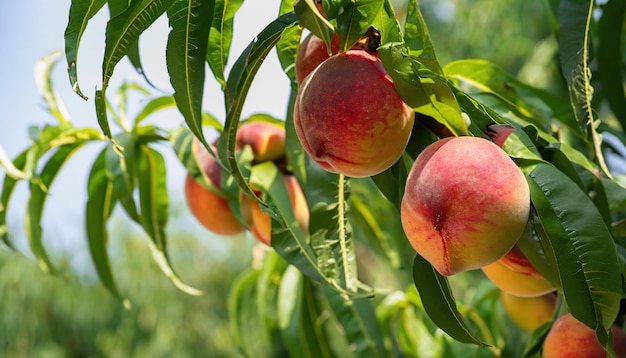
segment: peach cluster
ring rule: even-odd
[[[244,196],[240,198],[241,215],[237,216],[232,210],[227,198],[221,187],[223,169],[212,155],[202,146],[198,140],[194,138],[193,147],[197,161],[210,183],[210,189],[204,186],[187,173],[185,183],[185,193],[188,206],[195,218],[206,228],[214,233],[222,235],[236,235],[244,232],[248,229],[258,241],[269,246],[271,241],[271,218],[269,214],[263,211],[255,200]],[[236,147],[240,149],[249,145],[254,155],[254,163],[283,160],[285,153],[285,131],[282,127],[266,122],[246,122],[238,129],[236,139]],[[304,195],[297,180],[292,174],[283,173],[283,179],[291,200],[295,215],[301,228],[306,231],[308,227],[309,211]],[[217,148],[213,147],[214,153]]]

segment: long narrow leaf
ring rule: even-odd
[[[69,79],[73,89],[79,96],[86,100],[87,98],[80,89],[78,82],[77,70],[78,60],[78,52],[80,41],[89,21],[104,5],[108,1],[104,0],[72,0],[69,13],[69,19],[65,31],[65,54],[67,62]]]
[[[5,175],[2,187],[2,191],[0,197],[0,237],[5,244],[10,248],[14,249],[13,244],[9,241],[7,224],[6,220],[9,201],[19,180],[9,175]],[[22,170],[26,163],[28,151],[28,149],[18,155],[13,161],[12,165],[16,167],[18,170]]]
[[[197,137],[204,138],[202,132],[202,104],[205,75],[205,58],[207,50],[210,26],[215,4],[215,0],[180,0],[173,3],[172,7],[168,9],[169,22],[172,29],[169,35],[166,54],[167,67],[171,83],[175,91],[174,96],[178,109],[183,115],[188,126]]]
[[[116,202],[113,190],[113,186],[107,177],[105,167],[105,151],[103,150],[93,164],[89,175],[88,184],[88,197],[86,207],[86,232],[89,245],[89,251],[99,278],[102,283],[108,290],[112,294],[123,302],[125,306],[130,307],[129,302],[121,296],[113,275],[111,268],[109,256],[107,249],[108,235],[106,225]]]
[[[416,255],[414,260],[413,269],[413,279],[427,314],[436,325],[453,338],[461,342],[487,346],[484,342],[473,333],[465,319],[458,310],[450,287],[447,278],[441,275],[424,259],[420,256]]]
[[[605,346],[608,340],[608,332],[618,313],[622,287],[620,273],[620,265],[612,237],[601,215],[589,198],[579,187],[556,168],[548,164],[538,163],[528,176],[532,199],[539,218],[554,248],[565,298],[573,316],[595,330],[600,342]]]
[[[243,3],[243,0],[216,0],[211,25],[211,29],[209,35],[206,55],[206,59],[215,78],[219,82],[224,90],[226,83],[224,73],[229,56],[233,33],[234,16]]]
[[[30,188],[30,196],[28,200],[28,208],[25,217],[26,232],[31,250],[37,259],[39,265],[43,271],[55,274],[57,271],[50,260],[42,241],[42,234],[41,221],[45,203],[48,193],[42,188],[50,188],[51,184],[65,162],[83,143],[75,143],[59,147],[57,151],[51,156],[39,174],[40,183],[31,183]]]
[[[141,145],[140,150],[136,159],[140,206],[141,210],[141,222],[142,226],[151,239],[150,247],[152,251],[153,257],[161,269],[177,288],[191,295],[199,295],[203,292],[184,283],[172,268],[167,252],[165,227],[167,222],[169,206],[166,181],[166,169],[164,160],[161,154],[145,145]]]
[[[46,105],[46,110],[56,118],[61,123],[65,123],[69,122],[70,118],[69,114],[66,109],[58,94],[53,87],[51,77],[52,72],[62,55],[62,51],[55,51],[41,58],[37,63],[35,67],[34,75],[38,90]]]

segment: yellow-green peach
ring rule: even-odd
[[[551,293],[535,297],[520,297],[501,291],[501,301],[506,312],[510,319],[520,328],[528,332],[532,332],[540,326],[550,321],[556,304],[556,294]]]

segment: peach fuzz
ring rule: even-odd
[[[501,294],[501,301],[506,312],[510,319],[520,328],[528,332],[532,332],[540,326],[550,321],[556,304],[556,294],[548,294],[536,297],[520,297],[509,294],[503,291]]]
[[[304,194],[297,180],[294,175],[284,174],[283,178],[288,194],[290,198],[295,217],[299,225],[305,232],[308,231],[309,211]],[[250,201],[250,209],[252,220],[252,225],[250,230],[257,240],[266,245],[270,246],[271,238],[271,216],[266,212],[262,211],[258,203]]]
[[[401,219],[404,230],[413,248],[441,274],[447,276],[464,271],[483,267],[496,261],[506,254],[516,243],[524,231],[529,217],[530,207],[529,187],[522,172],[505,152],[491,141],[477,137],[463,136],[445,138],[430,145],[420,153],[409,173],[401,206]]]
[[[576,319],[569,312],[556,320],[547,335],[543,347],[543,358],[604,358],[608,355],[597,339],[595,331]],[[613,348],[619,358],[626,357],[626,334],[618,327],[614,324],[611,328],[613,339]]]
[[[200,143],[197,139],[194,139],[193,145],[193,149],[196,153],[197,161],[216,191],[209,190],[196,181],[191,175],[187,174],[185,182],[185,195],[188,206],[194,217],[206,228],[212,232],[222,235],[235,235],[244,232],[245,228],[238,219],[232,212],[226,199],[220,195],[220,184],[222,172],[222,168],[213,157]]]
[[[333,54],[337,54],[339,51],[340,38],[337,34],[333,34],[331,41],[331,53],[329,53],[326,43],[320,38],[311,33],[305,37],[305,38],[299,46],[295,63],[295,74],[297,83],[301,84],[306,77],[310,73]]]
[[[555,287],[538,272],[522,252],[516,244],[504,257],[495,262],[482,268],[483,273],[499,288],[503,291],[517,296],[526,297],[533,297],[540,296],[555,290]]]
[[[246,122],[239,127],[236,136],[236,144],[239,149],[246,145],[250,145],[255,157],[255,162],[272,161],[277,160],[284,156],[285,150],[285,140],[286,136],[285,129],[275,124],[260,121],[256,122]]]
[[[405,104],[399,96],[391,79],[384,69],[377,54],[361,50],[350,50],[341,54],[332,56],[315,69],[304,81],[299,89],[294,108],[294,122],[297,135],[304,149],[311,158],[327,171],[353,177],[367,177],[380,173],[394,164],[403,153],[411,133],[415,116],[412,108]]]

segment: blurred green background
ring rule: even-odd
[[[116,214],[110,225],[112,266],[121,290],[133,305],[128,311],[101,286],[91,270],[76,269],[90,264],[85,246],[74,247],[75,255],[85,258],[82,265],[75,265],[75,258],[58,254],[54,261],[66,261],[66,277],[54,277],[42,272],[29,254],[17,254],[0,245],[0,357],[194,357],[230,357],[238,355],[229,338],[227,310],[228,290],[235,277],[251,264],[254,241],[251,237],[223,238],[187,228],[191,216],[179,197],[173,202],[169,244],[173,263],[187,283],[204,291],[204,296],[195,297],[180,293],[160,271],[150,256],[147,237],[132,228],[127,219]],[[529,83],[557,91],[563,86],[555,66],[556,46],[549,0],[540,1],[440,0],[422,0],[420,4],[441,64],[463,58],[482,58],[492,61]],[[268,6],[264,1],[251,1],[247,6]],[[402,13],[402,1],[394,1],[398,6],[398,14]],[[50,236],[63,235],[62,230],[54,230]],[[8,222],[11,227],[21,226],[21,222]],[[50,20],[64,23],[65,18]],[[95,115],[91,121],[95,127]]]

